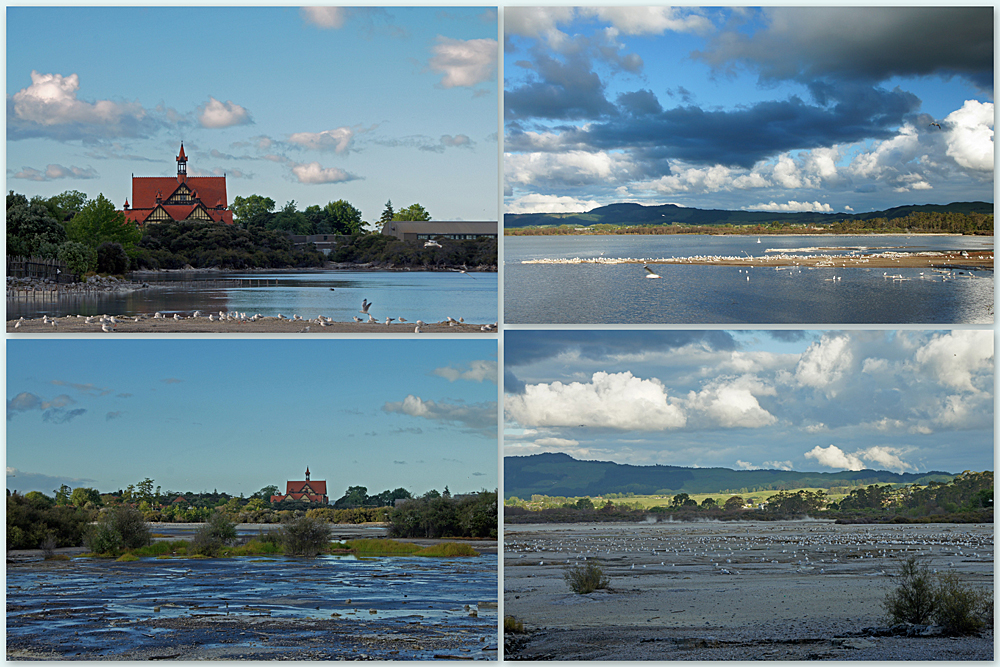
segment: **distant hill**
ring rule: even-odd
[[[533,494],[556,496],[598,496],[610,493],[633,493],[639,495],[675,493],[711,493],[741,490],[817,487],[821,488],[857,484],[914,483],[924,485],[930,481],[948,482],[955,476],[951,473],[936,471],[921,473],[899,473],[872,470],[829,472],[803,472],[776,470],[734,470],[723,468],[692,468],[673,466],[637,466],[604,461],[582,461],[561,453],[546,453],[537,455],[504,457],[504,493],[506,498],[513,496],[528,500]]]
[[[694,225],[740,225],[780,223],[826,225],[845,220],[867,220],[880,217],[890,219],[903,217],[915,212],[968,213],[993,214],[994,204],[985,202],[957,202],[944,205],[937,204],[904,206],[878,211],[856,214],[804,212],[786,213],[751,211],[708,210],[682,207],[672,204],[649,206],[633,203],[618,203],[599,207],[587,212],[559,213],[504,214],[504,228],[565,225],[586,226],[598,224],[623,225],[643,225],[676,223]]]

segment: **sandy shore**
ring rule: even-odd
[[[137,318],[128,316],[115,316],[117,322],[107,326],[111,331],[103,331],[101,322],[95,317],[89,325],[85,316],[70,315],[58,318],[42,318],[7,321],[7,333],[94,333],[102,335],[112,335],[124,333],[203,334],[348,334],[377,335],[381,334],[414,335],[416,325],[410,322],[404,323],[394,322],[390,325],[349,322],[336,322],[270,317],[260,318],[254,321],[247,320],[212,321],[206,316],[183,318],[179,320],[142,315]],[[482,331],[483,324],[460,323],[454,324],[444,321],[435,323],[425,323],[421,328],[421,334],[472,334],[495,335],[496,329]]]
[[[885,624],[882,603],[900,562],[912,554],[933,568],[957,572],[964,582],[993,589],[993,526],[932,524],[920,526],[838,525],[829,522],[731,523],[594,524],[505,526],[504,614],[518,617],[532,633],[510,657],[518,659],[602,660],[851,659],[993,659],[992,637],[966,639],[873,637],[862,630]],[[582,596],[571,592],[563,577],[565,570],[586,560],[598,562],[610,578],[610,588]]]
[[[575,263],[612,264],[666,264],[779,267],[790,266],[846,268],[922,268],[946,270],[993,270],[993,251],[972,251],[963,255],[958,252],[915,252],[909,253],[889,252],[854,254],[832,254],[821,252],[826,248],[815,248],[816,253],[806,254],[775,252],[759,256],[699,256],[668,258],[614,258],[596,257],[584,258],[523,260],[524,264],[571,264]]]

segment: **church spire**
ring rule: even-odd
[[[310,479],[310,472],[308,466],[307,467],[305,474],[305,481],[309,481]]]
[[[177,180],[182,183],[186,181],[186,168],[187,158],[184,151],[183,143],[182,141],[179,153],[176,159],[178,164],[177,169]]]

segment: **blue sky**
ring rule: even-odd
[[[278,208],[293,199],[300,210],[344,198],[362,211],[364,221],[377,220],[389,198],[396,209],[420,202],[434,219],[495,220],[498,200],[498,24],[496,8],[453,7],[323,8],[7,7],[7,189],[46,197],[75,188],[94,198],[101,192],[120,207],[131,194],[131,177],[176,175],[175,157],[183,140],[191,176],[226,174],[229,198],[258,194],[274,198]]]
[[[504,11],[504,198],[506,213],[581,211],[620,201],[734,210],[860,212],[902,205],[993,199],[993,6],[975,7],[507,7]]]
[[[51,493],[61,485],[94,487],[106,493],[150,477],[165,490],[201,492],[215,490],[248,496],[271,483],[283,489],[286,480],[302,479],[307,465],[314,480],[326,480],[331,500],[338,498],[352,485],[365,485],[372,494],[402,486],[416,494],[447,486],[453,492],[498,488],[496,341],[427,339],[422,341],[329,339],[321,341],[262,340],[7,340],[7,487],[13,490]]]
[[[994,333],[990,331],[784,331],[514,331],[504,332],[504,452],[507,457],[561,451],[576,458],[645,465],[838,471],[871,468],[898,472],[994,470]]]

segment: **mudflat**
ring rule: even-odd
[[[521,619],[530,634],[516,640],[506,654],[508,659],[608,660],[685,660],[812,659],[867,660],[908,659],[994,660],[993,635],[961,638],[877,636],[865,629],[887,625],[882,604],[887,592],[895,587],[898,566],[911,555],[938,572],[955,572],[965,584],[993,590],[993,526],[980,524],[840,525],[824,521],[795,522],[657,523],[633,524],[558,524],[505,526],[504,577],[504,615]],[[609,588],[582,595],[571,592],[563,573],[587,562],[599,563],[610,580]]]
[[[416,324],[411,322],[386,324],[380,323],[337,322],[273,317],[262,317],[252,321],[248,319],[222,320],[202,316],[177,319],[167,318],[116,316],[116,322],[103,324],[99,319],[71,315],[57,318],[40,318],[7,321],[7,332],[38,334],[65,333],[91,333],[104,336],[135,333],[150,334],[300,334],[409,335],[432,334],[496,334],[496,328],[483,329],[484,325],[459,322],[426,323],[420,326],[420,334],[415,334]]]

